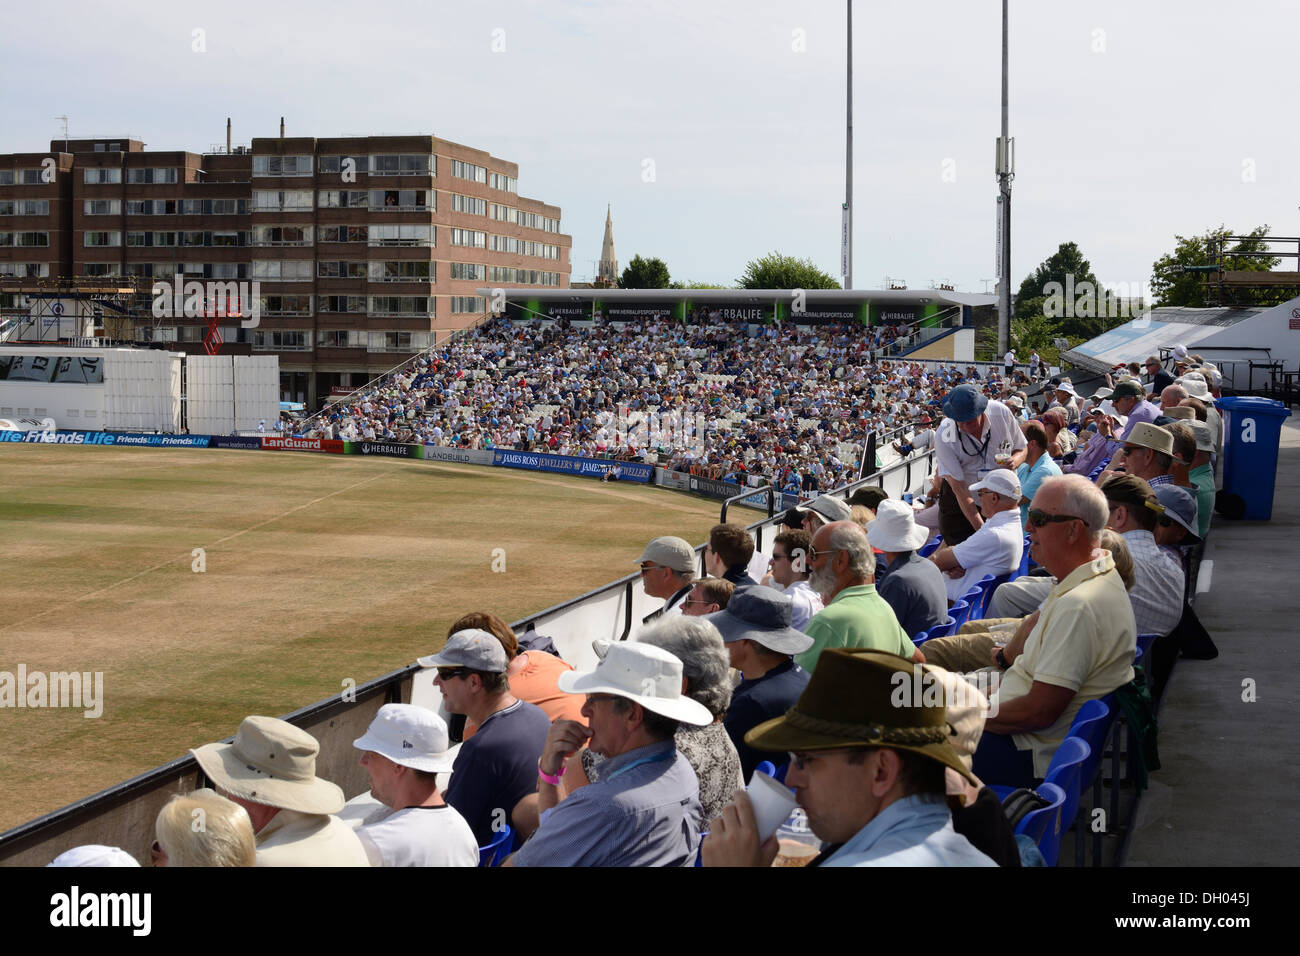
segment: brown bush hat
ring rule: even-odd
[[[947,719],[944,686],[917,664],[899,656],[880,651],[837,648],[822,652],[811,680],[796,704],[784,716],[763,722],[745,734],[745,743],[765,751],[811,751],[850,748],[886,747],[917,753],[932,759],[975,781],[954,745],[955,733]]]

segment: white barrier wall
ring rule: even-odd
[[[191,434],[229,435],[235,431],[234,386],[234,368],[229,356],[192,355],[186,358],[186,421]]]
[[[180,431],[180,354],[155,350],[70,348],[55,345],[0,348],[0,357],[23,357],[25,367],[0,381],[0,416],[52,418],[58,427],[139,431]],[[39,361],[49,373],[41,376],[35,366]]]
[[[260,421],[265,420],[268,432],[273,430],[279,415],[279,379],[278,358],[274,356],[219,356],[193,355],[186,358],[186,415],[188,430],[193,434],[227,435],[239,431],[256,432]]]
[[[269,432],[279,418],[280,392],[278,356],[233,356],[234,367],[235,431],[252,431],[257,429],[260,421],[265,420]]]

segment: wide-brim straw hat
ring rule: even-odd
[[[282,720],[261,716],[251,716],[244,719],[232,743],[214,743],[190,750],[204,772],[216,786],[232,795],[251,802],[309,814],[333,814],[341,811],[346,801],[343,792],[338,786],[315,775],[315,763],[320,745],[312,735]]]

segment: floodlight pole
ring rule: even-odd
[[[999,247],[999,285],[997,351],[996,360],[1006,353],[1009,347],[1011,300],[1010,248],[1011,244],[1011,181],[1014,175],[1014,146],[1009,137],[1008,98],[1008,0],[1002,0],[1001,119],[1001,135],[998,142],[997,157],[997,174],[999,185],[998,223]]]
[[[853,288],[852,277],[853,148],[852,63],[852,0],[846,0],[847,26],[847,73],[846,146],[846,195],[842,219],[842,249],[844,288],[848,290]]]

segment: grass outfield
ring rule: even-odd
[[[346,678],[362,683],[440,648],[448,625],[465,610],[488,609],[512,621],[628,573],[644,542],[657,534],[677,534],[699,544],[717,518],[718,504],[660,489],[511,470],[300,453],[58,446],[0,445],[0,668],[2,672],[103,671],[103,716],[87,720],[81,710],[0,708],[0,830],[8,829],[232,733],[248,713],[278,715],[339,692]],[[506,572],[491,571],[495,547],[505,550]],[[192,571],[195,548],[205,549],[206,571]]]

